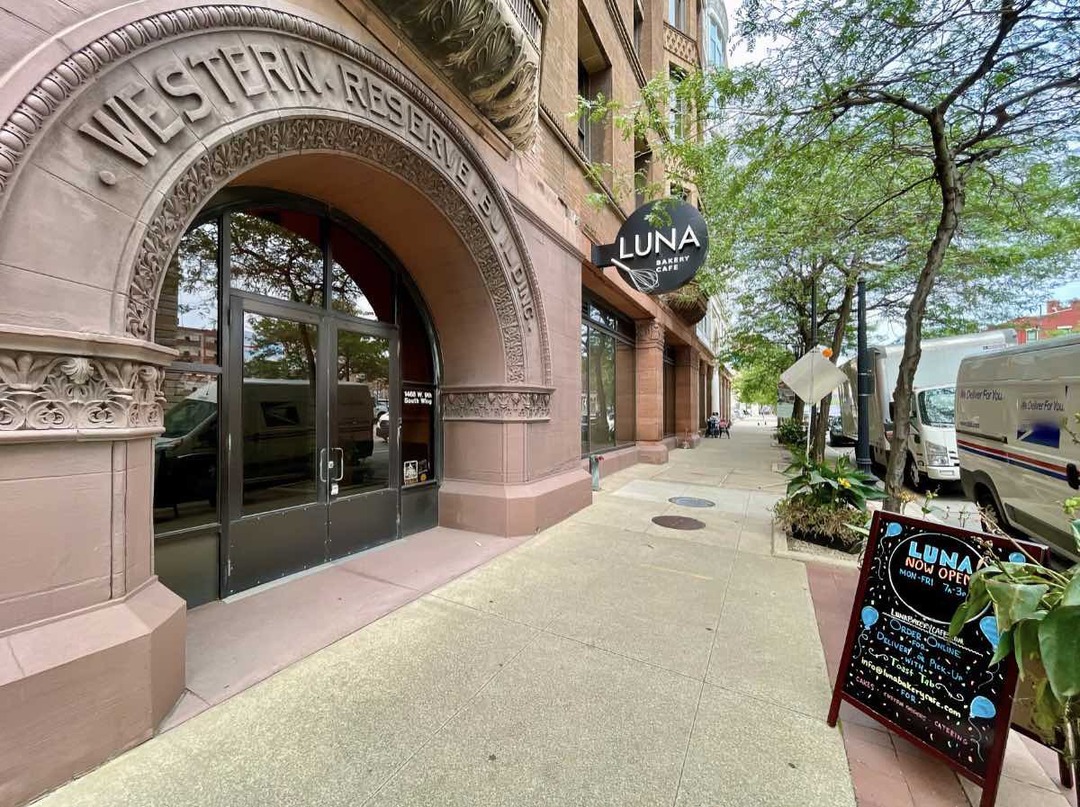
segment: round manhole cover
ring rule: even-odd
[[[700,520],[684,516],[657,516],[652,518],[652,522],[662,527],[679,530],[694,530],[703,529],[706,525]]]
[[[701,498],[684,496],[677,496],[669,499],[669,502],[680,506],[698,508],[706,508],[716,506],[713,501]]]

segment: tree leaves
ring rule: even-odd
[[[1062,700],[1080,696],[1080,605],[1054,608],[1039,624],[1038,631],[1039,646],[1043,664],[1046,669],[1049,684],[1056,698]]]
[[[1049,591],[1049,586],[1042,584],[1019,584],[997,579],[986,580],[986,589],[990,599],[994,602],[999,631],[1009,631],[1016,623],[1029,618],[1038,610],[1043,596]]]

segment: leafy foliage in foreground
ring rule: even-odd
[[[774,512],[781,528],[795,537],[829,546],[835,546],[850,552],[858,552],[866,536],[869,519],[867,501],[883,499],[883,494],[876,486],[874,476],[856,470],[844,455],[833,463],[809,461],[799,453],[792,464],[785,472],[789,479],[786,498],[776,505]]]
[[[993,663],[1014,654],[1022,677],[1031,675],[1034,680],[1034,721],[1048,742],[1054,743],[1057,735],[1064,736],[1066,756],[1074,762],[1080,755],[1080,563],[1062,573],[1029,559],[1025,562],[1003,562],[988,553],[984,563],[972,577],[967,600],[958,609],[950,626],[950,634],[956,636],[966,622],[979,616],[987,607],[993,606],[1000,636]],[[1080,555],[1080,497],[1072,497],[1062,504],[1070,519],[1076,550]],[[1080,428],[1080,412],[1072,417]],[[1080,442],[1074,430],[1069,430],[1075,442]]]

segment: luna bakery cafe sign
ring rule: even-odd
[[[687,202],[662,200],[648,203],[638,208],[621,227],[613,244],[594,246],[592,258],[595,265],[600,267],[615,266],[626,282],[639,291],[648,294],[658,294],[676,290],[692,280],[705,260],[708,248],[707,226],[699,211]]]

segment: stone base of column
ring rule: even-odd
[[[665,440],[659,441],[642,441],[637,443],[638,453],[638,461],[645,464],[666,464],[668,460],[669,451],[675,447],[675,438],[666,438]]]
[[[156,727],[173,707],[185,688],[186,604],[154,578],[127,597],[0,635],[0,804],[21,804],[89,770],[152,736]]]
[[[503,536],[531,535],[564,519],[592,502],[591,476],[579,467],[526,484],[496,484],[448,479],[441,485],[439,497],[439,521],[441,526]]]

